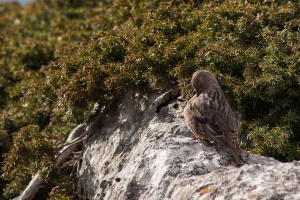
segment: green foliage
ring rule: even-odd
[[[64,176],[56,181],[58,181],[59,182],[54,181],[54,182],[56,185],[52,190],[49,195],[49,199],[54,200],[72,200],[72,192],[74,189],[74,182],[68,177]]]
[[[63,46],[75,41],[84,39],[88,33],[80,34],[67,34],[66,29],[70,29],[70,25],[66,26],[72,19],[77,21],[77,26],[82,26],[84,23],[83,15],[72,15],[72,13],[81,13],[86,12],[80,4],[76,7],[64,6],[60,7],[59,2],[51,1],[38,1],[40,2],[28,4],[22,7],[16,3],[0,3],[0,105],[0,154],[7,153],[10,147],[9,154],[5,154],[5,161],[2,168],[3,172],[2,176],[9,182],[6,186],[4,194],[7,198],[12,198],[19,194],[28,183],[32,175],[39,170],[46,179],[54,176],[56,170],[54,166],[55,146],[62,143],[74,124],[61,122],[53,117],[51,120],[53,105],[53,101],[37,91],[37,88],[45,84],[45,71],[48,64],[57,58],[57,54],[63,51]],[[0,188],[2,192],[4,186],[5,182],[0,179]],[[59,36],[63,37],[62,32],[68,36],[63,38],[65,42],[60,42]],[[92,3],[86,6],[92,6],[96,3],[92,1],[84,1]],[[0,162],[3,162],[2,156]]]
[[[283,161],[300,160],[299,96],[300,36],[299,32],[300,12],[300,2],[291,0],[240,0],[204,1],[199,6],[193,5],[194,1],[183,1],[177,0],[167,1],[122,0],[110,1],[39,0],[22,7],[16,3],[0,3],[0,107],[1,113],[0,124],[0,153],[6,153],[3,167],[4,177],[8,182],[5,191],[6,198],[11,198],[19,194],[36,171],[42,171],[44,177],[55,185],[49,197],[53,199],[69,198],[70,182],[63,177],[57,182],[54,164],[57,153],[55,146],[61,144],[72,127],[77,123],[91,118],[91,110],[96,102],[102,107],[106,105],[114,95],[129,90],[137,90],[144,93],[176,84],[184,97],[189,98],[192,94],[190,79],[195,69],[205,69],[215,73],[231,105],[243,114],[243,119],[240,133],[243,147],[256,153],[277,158]]]
[[[38,127],[32,125],[28,125],[28,126],[21,129],[13,138],[14,144],[9,154],[5,154],[5,161],[3,167],[4,174],[3,175],[5,179],[13,181],[7,185],[7,189],[4,193],[6,196],[11,198],[22,191],[24,188],[16,187],[19,184],[29,181],[31,177],[30,174],[34,174],[39,171],[41,172],[41,176],[46,180],[49,180],[53,173],[54,163],[54,155],[53,146],[57,146],[49,139],[45,133],[39,131]],[[21,170],[14,170],[16,169],[23,169]]]
[[[255,125],[257,126],[253,126],[253,128],[248,134],[248,139],[252,141],[253,146],[256,147],[252,150],[256,153],[261,154],[267,154],[272,156],[276,156],[281,155],[281,159],[282,159],[286,156],[296,153],[292,151],[296,151],[295,146],[291,145],[288,139],[292,136],[293,132],[287,127],[282,127],[276,126],[271,129],[267,126],[259,126]],[[294,159],[288,157],[285,159]]]

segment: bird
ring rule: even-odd
[[[238,144],[238,139],[237,132],[239,125],[239,115],[231,109],[219,84],[214,74],[205,70],[197,70],[192,76],[191,83],[192,87],[196,90],[196,94],[188,101],[184,109],[184,118],[188,129],[192,132],[194,137],[203,141],[207,141],[214,144],[220,144],[224,147],[229,149],[237,165],[240,166],[246,164],[241,154],[241,151]]]

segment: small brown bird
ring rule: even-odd
[[[195,90],[197,94],[190,99],[187,104],[184,110],[184,116],[187,126],[194,136],[199,139],[217,143],[229,148],[238,166],[245,164],[238,145],[238,137],[236,133],[239,125],[239,121],[238,117],[232,110],[226,100],[223,92],[215,76],[211,72],[203,70],[198,70],[193,74],[191,83]]]

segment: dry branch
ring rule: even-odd
[[[58,147],[58,149],[61,148],[60,154],[57,158],[56,162],[56,166],[59,167],[63,166],[65,160],[69,158],[72,153],[80,143],[80,142],[85,141],[88,139],[90,134],[94,131],[93,129],[97,128],[97,125],[100,119],[108,112],[111,107],[111,106],[119,96],[120,94],[121,93],[117,92],[116,93],[107,104],[104,108],[99,115],[96,120],[88,125],[84,124],[81,124],[75,127],[70,133],[66,142]],[[43,182],[43,181],[40,175],[40,172],[37,172],[26,188],[22,193],[21,195],[13,199],[16,200],[31,200],[35,195],[38,191],[39,188]]]

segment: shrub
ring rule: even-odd
[[[300,5],[298,1],[225,0],[221,1],[186,1],[174,0],[166,2],[160,1],[127,0],[105,1],[66,1],[40,0],[22,7],[17,4],[1,4],[0,14],[1,22],[1,34],[10,37],[0,37],[1,46],[0,71],[3,75],[0,79],[0,108],[3,114],[0,123],[1,128],[0,137],[7,141],[13,140],[11,150],[5,156],[4,169],[5,177],[9,183],[6,188],[6,195],[10,198],[18,194],[28,182],[28,177],[38,170],[43,170],[51,177],[53,172],[54,146],[62,142],[74,124],[90,119],[93,106],[96,102],[103,108],[114,95],[130,89],[145,93],[175,84],[187,100],[192,94],[190,79],[195,69],[205,69],[215,73],[230,104],[243,115],[240,132],[242,148],[267,156],[271,156],[283,161],[300,160],[299,144],[300,139],[298,115],[300,111],[298,106],[300,88],[299,69],[299,27]],[[16,152],[25,144],[28,152],[27,160],[37,160],[39,164],[26,171],[21,165],[28,163],[19,158]],[[61,186],[55,187],[50,195],[54,198],[68,198],[69,193],[63,188],[70,188],[69,180],[62,178]],[[42,136],[52,139],[39,141],[42,148],[35,149],[34,141]],[[1,151],[7,153],[10,143],[1,143]],[[33,151],[43,156],[39,159]]]

